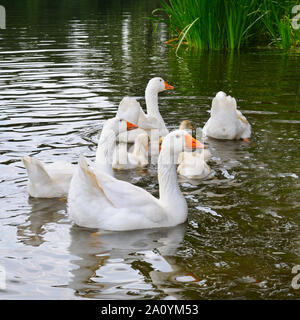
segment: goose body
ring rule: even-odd
[[[234,140],[243,139],[246,141],[250,138],[251,132],[251,127],[245,116],[238,110],[235,98],[226,95],[224,92],[220,91],[216,95],[212,102],[211,112],[210,117],[206,123],[203,128],[203,132],[204,136],[219,139]]]
[[[73,174],[76,168],[76,166],[66,162],[60,161],[45,165],[40,160],[26,155],[22,160],[26,168],[28,176],[28,192],[31,197],[46,198],[50,198],[63,197],[68,195],[69,187]],[[96,154],[96,161],[99,167],[99,168],[112,175],[113,173],[111,166],[111,161],[115,140],[115,132],[122,132],[128,130],[135,129],[137,126],[118,118],[113,118],[106,121],[102,130],[100,137]]]
[[[31,197],[46,198],[50,198],[63,197],[67,195],[71,179],[76,167],[76,166],[69,163],[63,162],[57,162],[50,164],[46,165],[36,158],[28,156],[24,156],[22,160],[26,168],[28,176],[28,187],[27,185],[28,192]]]
[[[202,149],[197,152],[189,152],[185,151],[180,153],[178,159],[178,164],[177,171],[180,175],[190,179],[199,179],[203,178],[207,176],[211,173],[211,169],[207,162],[211,157],[211,152],[207,149]],[[179,130],[192,130],[194,129],[190,120],[183,120],[180,125]]]
[[[178,164],[177,171],[180,175],[190,179],[201,179],[206,177],[211,173],[211,169],[210,167],[206,162],[204,158],[204,153],[188,152],[185,152],[181,153],[178,159]]]
[[[145,133],[141,133],[136,137],[134,145],[131,152],[127,152],[127,144],[121,143],[115,148],[113,156],[113,160],[112,165],[113,169],[123,170],[137,168],[142,168],[148,165],[148,152],[149,136]]]
[[[147,118],[139,103],[135,98],[129,97],[124,97],[120,102],[116,116],[117,117],[125,119],[128,119],[129,122],[140,125],[136,130],[125,132],[119,132],[117,141],[121,143],[134,143],[137,136],[141,134],[147,134],[147,130],[155,129],[158,125],[157,119],[149,119],[153,121],[149,121]]]
[[[151,228],[174,226],[184,222],[187,217],[187,206],[186,201],[181,192],[177,181],[176,164],[178,155],[186,146],[195,148],[199,147],[199,143],[183,130],[177,130],[167,135],[164,139],[158,161],[159,200],[143,189],[133,185],[128,182],[119,180],[97,169],[97,166],[90,163],[83,157],[80,157],[78,166],[71,182],[68,198],[68,211],[71,218],[76,224],[81,226],[116,231],[120,231]]]
[[[149,130],[158,129],[158,136],[166,136],[169,132],[159,111],[158,102],[158,93],[167,90],[171,90],[174,88],[165,82],[162,78],[158,77],[153,77],[148,83],[145,92],[145,98],[147,114],[144,113],[144,112],[138,103],[134,98],[125,97],[121,102],[118,109],[117,115],[122,118],[125,118],[124,113],[127,117],[129,116],[133,120],[134,118],[136,122],[127,120],[138,125],[139,129],[135,132],[130,133],[127,135],[123,133],[119,135],[119,142],[125,142],[134,143],[135,139],[139,134],[147,132],[149,135]]]

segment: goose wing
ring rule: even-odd
[[[128,212],[128,215],[140,215],[142,217],[156,223],[165,219],[164,211],[158,200],[148,192],[142,188],[135,186],[128,182],[117,179],[97,169],[97,165],[87,164],[85,157],[80,157],[80,166],[83,173],[91,188],[91,192],[98,194],[98,197],[105,201],[105,206],[109,205],[113,209],[112,212],[124,209]],[[127,217],[130,219],[130,216]]]

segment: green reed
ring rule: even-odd
[[[201,49],[238,49],[242,47],[261,44],[274,45],[280,48],[286,49],[299,46],[299,31],[293,29],[291,25],[291,10],[293,5],[297,4],[297,0],[198,0],[162,0],[161,4],[162,8],[153,11],[154,19],[165,22],[175,39],[168,41],[176,44],[177,50],[183,43]],[[159,18],[156,14],[161,10],[164,14],[164,18]]]

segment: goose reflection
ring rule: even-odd
[[[73,257],[72,262],[74,268],[71,270],[72,278],[67,286],[75,290],[75,295],[92,298],[106,298],[121,299],[139,296],[143,298],[146,296],[156,297],[157,294],[170,295],[170,293],[165,291],[163,283],[170,275],[180,274],[188,274],[185,270],[176,264],[175,256],[179,247],[183,240],[185,231],[185,224],[171,228],[149,229],[133,231],[117,232],[102,232],[94,233],[89,229],[82,228],[74,226],[70,229],[71,241],[69,248],[70,253]]]
[[[252,153],[250,149],[253,145],[251,142],[250,144],[242,141],[220,140],[206,137],[205,142],[211,152],[212,157],[211,158],[210,165],[212,169],[212,174],[207,178],[213,179],[217,178],[217,181],[221,184],[227,181],[234,181],[235,177],[235,169],[241,167],[248,167],[247,160],[252,158]]]
[[[242,141],[220,140],[215,139],[207,137],[205,141],[208,145],[210,151],[211,151],[213,160],[218,161],[219,159],[224,163],[230,168],[232,168],[239,164],[239,163],[245,159],[245,157],[250,156],[250,154],[247,149],[253,144],[250,144]]]
[[[65,211],[66,213],[66,202],[62,199],[41,199],[28,197],[28,203],[30,207],[31,207],[25,223],[17,227],[17,235],[19,240],[23,243],[27,245],[35,246],[39,246],[45,242],[44,237],[47,232],[45,226],[50,223],[57,223],[61,220],[66,218]]]

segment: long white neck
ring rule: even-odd
[[[168,132],[164,121],[159,111],[158,102],[158,92],[148,87],[147,86],[145,93],[146,107],[147,111],[147,115],[154,117],[159,121],[160,125],[160,129],[163,130],[162,135],[166,135]]]
[[[147,87],[145,91],[145,96],[147,113],[148,115],[155,116],[158,114],[161,114],[159,113],[158,102],[158,92],[155,90],[151,89],[151,87]]]
[[[113,153],[116,141],[116,136],[113,130],[105,130],[105,127],[102,132],[99,140],[97,149],[96,154],[96,161],[95,161],[98,168],[99,168],[108,174],[113,175],[112,163]]]
[[[160,121],[164,123],[164,122],[161,115],[159,111],[158,102],[158,92],[148,87],[147,87],[145,92],[145,96],[147,113],[150,116],[152,116],[156,118]]]
[[[186,201],[180,190],[177,179],[176,164],[177,159],[179,155],[169,155],[169,150],[166,149],[161,151],[158,160],[158,170],[159,192],[160,199],[161,203],[166,210],[169,214],[171,219],[178,224],[178,223],[182,223],[186,220],[187,214],[187,206]]]

